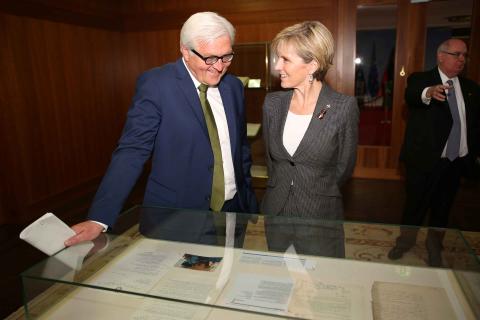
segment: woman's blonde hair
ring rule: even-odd
[[[273,40],[271,46],[273,51],[277,56],[279,47],[288,44],[292,45],[295,49],[298,56],[302,58],[306,64],[314,60],[318,65],[318,69],[312,74],[315,79],[319,80],[323,80],[329,68],[333,65],[334,51],[334,41],[331,32],[321,23],[317,21],[306,21],[288,27],[279,32]]]

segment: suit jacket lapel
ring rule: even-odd
[[[324,83],[323,85],[313,113],[312,118],[306,132],[297,149],[294,155],[295,158],[300,157],[303,153],[308,152],[310,147],[315,141],[319,137],[319,133],[324,126],[329,121],[331,110],[334,106],[332,102],[332,90],[329,86]],[[323,114],[323,118],[321,119],[318,118],[321,112]]]
[[[464,102],[465,114],[466,121],[469,125],[469,120],[473,120],[473,117],[470,115],[472,102],[471,103],[472,93],[466,83],[462,77],[458,77],[461,89]],[[468,129],[468,125],[467,125],[467,126]]]
[[[460,77],[458,77],[461,89],[465,107],[467,110],[467,105],[470,105],[471,101],[470,101],[472,97],[472,93],[466,82],[464,78]]]
[[[280,142],[281,148],[287,158],[291,159],[292,157],[285,148],[283,142],[283,136],[286,120],[288,113],[291,101],[293,94],[293,90],[289,90],[286,95],[284,95],[278,107],[278,110],[276,118],[280,125],[278,126],[280,129],[277,133],[277,137],[276,141]]]
[[[232,100],[233,95],[231,91],[232,89],[226,84],[220,81],[219,86],[219,90],[224,108],[226,116],[228,126],[232,155],[234,155],[234,150],[236,150],[236,141],[235,137],[237,136],[237,120],[234,103],[233,98]]]
[[[178,85],[184,96],[188,104],[196,118],[198,120],[205,135],[208,137],[208,130],[206,126],[205,120],[199,98],[198,93],[187,70],[186,69],[182,59],[178,59],[175,64],[176,68],[176,77],[178,81]]]

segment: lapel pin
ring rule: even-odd
[[[321,110],[318,115],[318,119],[323,119],[328,109],[331,107],[330,104],[327,104],[326,107]]]

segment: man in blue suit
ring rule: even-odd
[[[208,86],[206,96],[212,111],[215,125],[217,129],[222,161],[218,165],[223,168],[223,183],[221,210],[237,212],[257,212],[257,203],[252,189],[250,172],[251,162],[250,149],[247,141],[243,89],[240,79],[226,73],[234,56],[232,48],[236,29],[226,19],[213,12],[201,12],[193,15],[183,24],[180,37],[180,49],[182,58],[173,63],[147,71],[138,78],[136,90],[123,132],[106,173],[98,190],[86,221],[72,227],[77,234],[66,241],[65,245],[72,245],[79,242],[96,238],[106,228],[113,226],[124,203],[141,173],[145,162],[152,156],[152,165],[144,197],[144,204],[173,208],[212,209],[211,203],[214,163],[214,153],[197,88],[202,84]]]

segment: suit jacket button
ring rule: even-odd
[[[295,166],[295,163],[292,161],[289,162],[291,166]]]
[[[207,195],[205,198],[205,200],[211,201],[209,200],[211,199],[210,195]]]

